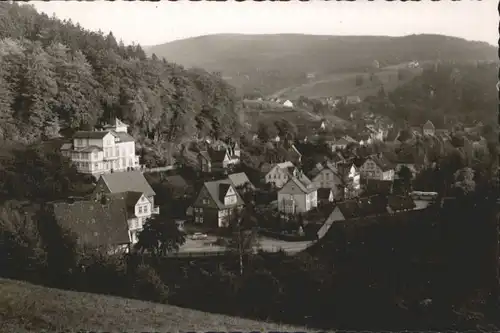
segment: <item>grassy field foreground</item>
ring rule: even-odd
[[[130,332],[157,331],[161,332],[212,331],[294,331],[305,330],[299,328],[201,312],[178,307],[116,297],[85,293],[74,292],[48,288],[14,280],[0,279],[0,331],[4,333],[37,332],[76,332],[81,331]]]

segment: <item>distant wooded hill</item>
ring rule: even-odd
[[[383,67],[413,61],[433,61],[437,60],[462,62],[477,61],[498,61],[497,49],[488,43],[469,41],[464,39],[439,35],[413,35],[402,37],[372,36],[325,36],[290,34],[267,35],[217,34],[186,39],[145,48],[146,53],[153,54],[188,67],[199,67],[209,71],[219,71],[233,85],[245,93],[257,92],[266,95],[289,87],[306,83],[312,78],[316,79],[339,72],[357,72],[372,68],[375,60]]]

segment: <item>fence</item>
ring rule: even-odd
[[[182,252],[178,252],[170,253],[165,257],[176,258],[189,258],[214,257],[227,255],[229,254],[227,250],[222,250],[218,251],[202,251]],[[305,249],[300,248],[299,250],[283,248],[278,246],[273,246],[269,247],[266,247],[265,252],[270,253],[276,253],[282,251],[290,255],[292,255],[300,252]],[[259,248],[255,248],[253,253],[257,253],[259,250]]]
[[[140,170],[144,173],[149,173],[162,172],[176,169],[176,166],[174,165],[170,165],[168,166],[159,167],[151,168],[143,168]]]

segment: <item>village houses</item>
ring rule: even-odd
[[[347,135],[342,137],[337,140],[332,141],[328,141],[327,143],[330,147],[332,151],[335,151],[339,149],[344,149],[350,144],[357,144],[358,142],[350,136]]]
[[[360,167],[360,173],[362,178],[368,178],[384,180],[394,180],[395,171],[393,166],[391,162],[386,159],[382,154],[375,154],[377,155],[372,155],[365,159],[364,163]]]
[[[227,179],[205,182],[192,206],[193,210],[194,223],[204,225],[213,228],[224,227],[228,227],[232,217],[235,212],[243,208],[244,203],[231,180]]]
[[[344,195],[344,190],[346,186],[346,180],[344,176],[341,172],[336,166],[328,162],[323,163],[318,163],[312,171],[310,175],[312,182],[317,188],[322,189],[330,189],[333,195],[334,199],[343,199]]]
[[[266,173],[264,177],[265,184],[272,184],[276,188],[281,188],[288,182],[291,177],[296,177],[300,178],[304,176],[300,170],[290,161],[279,163],[272,166]]]
[[[214,147],[210,147],[206,150],[199,152],[198,157],[199,166],[202,172],[209,173],[214,171],[218,171],[226,169],[232,165],[238,164],[240,161],[241,151],[238,143],[233,143],[226,146],[222,145]]]
[[[61,151],[63,155],[69,157],[79,172],[93,175],[97,178],[101,174],[123,171],[140,168],[139,160],[139,156],[136,155],[134,138],[128,134],[128,125],[116,118],[113,123],[105,126],[102,130],[86,131],[79,131],[74,134],[72,138],[72,142],[63,144]]]
[[[302,176],[300,180],[295,177],[291,177],[288,181],[278,192],[278,209],[281,213],[288,214],[295,214],[307,212],[318,206],[317,188],[315,186],[306,176]]]

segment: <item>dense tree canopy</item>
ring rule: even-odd
[[[493,63],[475,64],[442,63],[429,68],[425,68],[422,74],[387,95],[367,98],[367,107],[373,112],[388,116],[397,123],[405,122],[412,126],[421,126],[428,120],[432,121],[437,128],[443,128],[458,123],[471,124],[480,120],[485,124],[490,123],[496,123],[496,115],[498,95],[495,86],[497,79],[497,64]]]
[[[182,67],[157,58],[147,59],[140,45],[126,45],[117,41],[111,33],[106,36],[102,33],[87,31],[69,21],[63,21],[40,14],[32,6],[2,3],[0,7],[0,80],[0,134],[2,139],[31,143],[43,139],[58,136],[61,129],[73,130],[91,127],[116,115],[130,124],[132,133],[142,142],[166,147],[166,142],[179,143],[198,134],[221,136],[231,134],[237,127],[234,90],[219,77],[202,70],[186,70]]]

